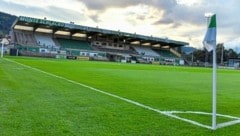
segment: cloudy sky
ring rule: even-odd
[[[0,0],[0,11],[20,16],[26,16],[38,18],[42,18],[47,17],[47,19],[65,22],[67,23],[72,21],[76,24],[95,27],[97,26],[101,28],[116,30],[127,32],[159,37],[167,37],[171,39],[189,42],[191,46],[201,48],[202,46],[202,40],[206,31],[207,22],[204,14],[210,12],[217,14],[218,35],[217,40],[218,43],[224,43],[227,48],[240,46],[240,17],[238,16],[240,13],[240,0]]]

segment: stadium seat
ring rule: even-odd
[[[32,32],[25,31],[15,30],[14,33],[16,41],[18,44],[25,45],[35,46],[36,45],[36,41],[32,33]]]
[[[160,56],[168,58],[179,58],[177,56],[170,52],[170,50],[153,50],[160,54]]]
[[[91,46],[90,45],[87,41],[76,40],[70,39],[57,38],[57,40],[59,43],[61,47],[62,48],[67,49],[70,48],[68,49],[73,49],[88,50],[92,50]]]
[[[160,55],[154,51],[149,47],[144,47],[140,46],[142,47],[138,46],[134,46],[133,48],[137,51],[135,52],[138,52],[139,55],[148,56],[153,56],[157,57]]]
[[[37,44],[44,47],[45,48],[51,48],[49,49],[53,48],[57,48],[57,47],[54,42],[50,35],[41,34],[37,33],[36,35],[35,33],[35,37],[37,41]]]

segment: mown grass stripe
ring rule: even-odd
[[[23,64],[12,60],[6,59],[4,59],[10,62],[15,63],[24,67],[40,72],[53,77],[67,81],[71,83],[79,85],[95,91],[112,97],[119,99],[124,101],[135,105],[149,110],[154,111],[163,115],[165,115],[169,117],[173,118],[186,122],[190,123],[197,126],[209,129],[213,129],[211,127],[200,123],[195,121],[183,118],[172,114],[168,111],[162,111],[151,107],[140,103],[126,98],[120,97],[120,96],[109,93],[95,88],[78,82],[62,77],[51,73],[49,73],[39,69],[26,65]]]

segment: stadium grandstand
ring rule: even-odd
[[[180,62],[181,58],[181,47],[189,43],[178,41],[173,40],[166,38],[160,38],[149,36],[140,35],[135,33],[129,33],[92,27],[77,25],[72,22],[68,23],[59,22],[45,19],[32,18],[30,17],[20,16],[15,21],[12,26],[12,33],[11,31],[12,42],[14,45],[15,54],[13,53],[12,55],[42,56],[45,57],[68,58],[75,58],[73,59],[84,58],[94,60],[99,60],[125,62],[130,62],[134,63],[138,62],[143,63],[152,63],[152,62],[164,64],[175,64]]]

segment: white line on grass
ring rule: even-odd
[[[163,115],[170,117],[186,122],[190,123],[197,126],[209,129],[212,129],[212,127],[207,125],[205,125],[195,121],[180,117],[176,115],[172,115],[175,113],[185,113],[200,114],[211,115],[211,113],[202,112],[186,111],[162,111],[151,107],[140,103],[123,97],[113,94],[103,91],[87,85],[71,80],[54,74],[50,73],[44,71],[27,65],[11,60],[5,58],[5,60],[9,61],[10,62],[15,63],[24,67],[40,72],[53,77],[67,81],[74,84],[79,85],[84,87],[95,91],[112,97],[119,99],[124,101],[135,105],[149,110],[154,111]],[[218,114],[218,116],[226,117],[234,119],[238,119],[236,120],[224,123],[219,124],[218,128],[221,128],[239,123],[240,123],[240,118],[227,115]]]
[[[169,113],[174,114],[193,114],[208,115],[212,115],[212,113],[203,112],[197,111],[169,111]],[[217,116],[222,117],[229,118],[233,119],[240,120],[240,118],[238,117],[233,116],[229,115],[217,114]]]
[[[221,128],[234,125],[237,124],[239,124],[240,122],[240,118],[239,120],[235,120],[231,121],[218,124],[217,123],[217,128]]]
[[[234,125],[237,124],[239,124],[240,122],[240,118],[238,117],[233,116],[229,115],[217,114],[218,117],[223,117],[233,119],[235,119],[231,121],[218,124],[217,123],[217,128],[221,128]],[[212,113],[203,112],[195,111],[169,111],[169,113],[174,114],[191,114],[206,115],[210,115],[211,117]]]

